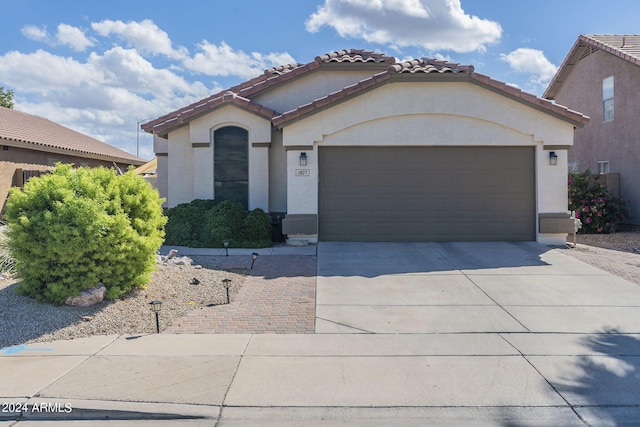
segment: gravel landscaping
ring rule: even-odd
[[[577,235],[577,243],[580,244],[630,252],[635,253],[640,253],[640,230],[635,230],[633,231],[626,231],[609,234],[581,234]],[[572,243],[573,241],[573,235],[567,240]]]
[[[144,334],[156,332],[155,318],[148,302],[154,300],[163,301],[160,317],[161,329],[165,329],[175,320],[183,316],[192,310],[197,310],[208,305],[226,303],[227,295],[221,280],[225,278],[231,279],[229,292],[232,300],[246,277],[241,270],[234,272],[220,270],[221,257],[191,257],[194,265],[164,265],[158,264],[151,281],[145,288],[135,291],[127,297],[112,301],[104,301],[96,306],[84,308],[80,307],[60,306],[40,303],[29,297],[17,295],[15,289],[19,282],[17,278],[0,278],[0,348],[30,342],[45,342],[78,338],[96,335],[123,334]],[[199,285],[192,284],[194,278],[198,279]]]

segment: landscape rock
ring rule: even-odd
[[[77,297],[69,297],[65,302],[66,305],[74,306],[79,307],[88,307],[99,303],[103,301],[106,290],[106,286],[100,285],[102,286],[91,288],[81,292]]]

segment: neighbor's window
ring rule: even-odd
[[[248,132],[244,129],[233,126],[227,126],[214,131],[214,191],[216,200],[229,200],[241,203],[248,210]]]
[[[598,163],[597,161],[598,173],[599,174],[605,174],[609,173],[609,162],[607,161],[599,161]]]
[[[602,93],[603,117],[603,121],[612,121],[614,118],[614,76],[606,77],[602,82]]]

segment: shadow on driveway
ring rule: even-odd
[[[318,276],[350,276],[373,277],[394,274],[442,272],[460,270],[474,270],[483,269],[545,266],[549,264],[541,259],[541,255],[549,251],[549,247],[532,242],[404,242],[397,243],[379,242],[360,242],[356,243],[338,242],[323,242],[318,245]]]

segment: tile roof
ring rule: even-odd
[[[395,58],[379,53],[364,50],[348,49],[317,56],[314,61],[304,64],[290,64],[265,70],[263,74],[236,86],[154,120],[146,123],[142,127],[145,131],[166,137],[169,131],[186,124],[191,120],[229,102],[268,119],[276,126],[280,126],[308,115],[394,79],[411,78],[428,78],[427,75],[440,76],[450,76],[487,87],[492,90],[581,126],[588,122],[588,118],[580,113],[542,99],[480,74],[475,73],[473,66],[434,59],[422,58],[396,63]],[[324,66],[331,64],[372,64],[372,75],[352,85],[285,112],[276,112],[251,101],[252,97],[272,87],[277,86]]]
[[[254,102],[247,98],[243,97],[232,91],[228,90],[220,93],[188,106],[168,115],[147,123],[142,128],[146,130],[151,127],[156,134],[161,135],[165,134],[169,131],[183,125],[200,116],[226,105],[234,105],[260,116],[270,119],[278,114],[278,113],[271,109]]]
[[[19,142],[23,143],[35,150],[65,152],[65,154],[81,157],[96,158],[123,163],[138,165],[145,163],[145,161],[122,150],[41,117],[7,108],[0,107],[0,139]]]
[[[609,35],[603,34],[592,34],[588,35],[580,35],[561,65],[543,95],[543,98],[554,99],[557,91],[561,85],[570,73],[573,67],[579,60],[596,51],[601,50],[609,53],[633,64],[640,65],[640,35],[634,34]]]
[[[474,68],[470,65],[462,65],[455,63],[433,59],[423,58],[406,61],[392,66],[389,68],[397,73],[468,73],[473,72]]]

